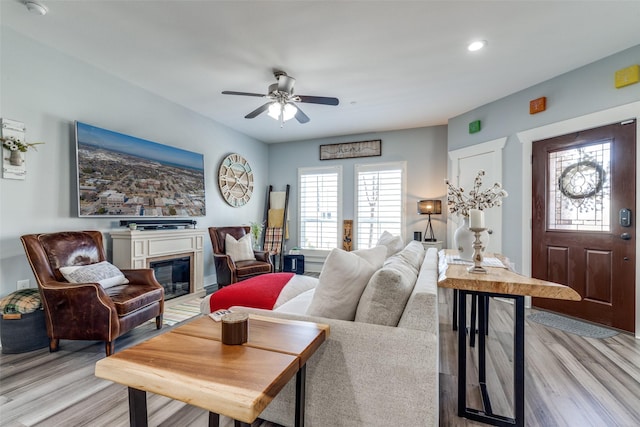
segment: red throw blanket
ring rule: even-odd
[[[232,306],[241,306],[271,310],[275,304],[280,293],[284,287],[295,274],[293,273],[272,273],[257,276],[225,287],[213,293],[210,299],[210,308],[212,312],[222,309],[227,309]]]

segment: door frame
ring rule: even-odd
[[[635,102],[550,124],[517,133],[516,135],[522,145],[522,209],[523,217],[522,246],[521,257],[523,274],[531,276],[531,250],[532,240],[531,231],[532,209],[531,203],[532,197],[532,145],[533,141],[545,139],[626,120],[636,119],[636,145],[640,137],[640,102]],[[636,272],[635,295],[636,299],[635,328],[635,337],[640,340],[640,280],[640,263],[638,258],[640,253],[640,239],[636,239]],[[636,150],[636,193],[640,192],[640,172],[638,168],[640,164],[640,150]],[[639,216],[640,197],[636,197],[635,216],[636,227],[638,227]]]

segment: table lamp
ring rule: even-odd
[[[417,210],[419,214],[428,214],[428,221],[427,226],[425,230],[424,236],[424,241],[433,242],[437,241],[434,235],[431,220],[431,214],[441,214],[442,204],[441,200],[420,200],[417,204]]]

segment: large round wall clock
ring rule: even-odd
[[[254,179],[252,170],[247,160],[240,155],[235,153],[227,156],[221,163],[218,174],[218,182],[221,193],[226,202],[233,207],[239,207],[245,205],[250,199],[253,193]]]

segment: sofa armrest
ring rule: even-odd
[[[216,271],[216,276],[217,282],[219,286],[224,286],[228,285],[232,283],[233,271],[235,271],[235,264],[229,255],[221,254],[217,254],[213,254],[214,259],[214,263]]]
[[[438,374],[439,370],[437,333],[399,327],[395,327],[276,312],[234,306],[232,310],[258,314],[278,318],[315,322],[330,325],[329,338],[307,362],[307,390],[306,414],[309,425],[412,425],[437,426],[439,413]],[[276,423],[287,425],[293,420],[295,397],[295,380],[291,380],[260,417]],[[438,328],[437,322],[433,327]]]
[[[153,287],[162,288],[162,286],[155,277],[154,270],[152,269],[123,269],[122,272],[129,281],[129,285],[136,285],[141,284],[148,285],[152,285]]]
[[[62,336],[66,339],[82,339],[111,340],[119,335],[119,325],[116,307],[99,283],[87,283],[77,284],[66,282],[49,281],[40,284],[40,290],[42,297],[42,302],[47,320],[47,329],[50,338],[54,339]],[[104,325],[111,325],[109,330]]]
[[[263,251],[254,251],[254,255],[256,259],[256,260],[264,262],[272,263],[271,258],[269,252]]]

